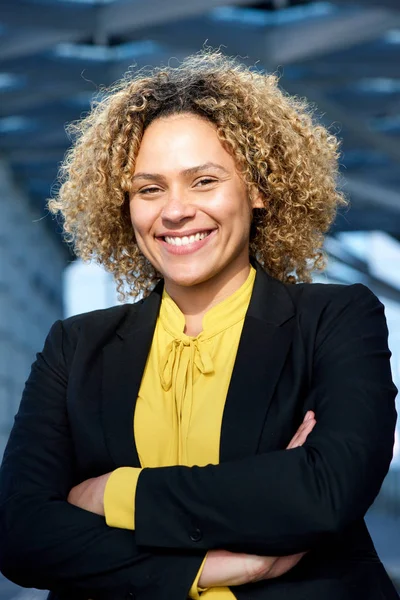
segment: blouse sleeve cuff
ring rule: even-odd
[[[104,507],[105,519],[108,526],[124,529],[135,530],[135,496],[138,479],[142,468],[122,467],[113,471],[106,484],[104,495]]]
[[[208,589],[209,588],[202,588],[198,587],[198,582],[200,578],[205,562],[207,558],[207,553],[204,558],[194,581],[188,595],[190,599],[195,600],[199,600],[200,598],[200,594]]]

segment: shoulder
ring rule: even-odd
[[[367,339],[379,341],[386,350],[388,334],[384,305],[374,293],[366,286],[360,283],[348,285],[339,284],[306,283],[300,284],[285,285],[295,305],[298,323],[304,339],[309,338],[316,350],[321,352],[327,348],[335,348],[337,352],[349,351],[354,346],[358,346],[353,352],[359,352],[358,344],[365,344]]]
[[[52,326],[46,339],[46,345],[56,347],[63,354],[67,362],[73,356],[78,345],[89,346],[93,348],[101,346],[114,337],[120,329],[134,321],[137,313],[138,307],[143,303],[143,299],[133,304],[129,303],[115,306],[105,309],[91,311],[79,314],[63,319],[56,321]]]
[[[334,339],[336,344],[339,339],[348,340],[351,336],[364,337],[367,333],[384,337],[388,335],[384,306],[377,296],[366,286],[360,283],[350,284],[299,283],[297,284],[284,284],[287,292],[290,296],[294,306],[299,329],[304,337],[309,337],[315,340],[317,345],[323,340]]]
[[[383,306],[375,294],[365,285],[361,283],[348,284],[330,283],[286,283],[272,276],[256,261],[257,276],[253,293],[257,298],[258,307],[267,300],[269,310],[273,309],[274,313],[284,312],[288,315],[311,313],[316,317],[322,312],[339,309],[344,306],[353,306],[358,303],[371,303],[377,306]]]
[[[133,304],[129,303],[123,304],[104,309],[100,309],[83,313],[77,314],[62,320],[63,328],[68,331],[78,331],[82,329],[103,327],[108,329],[110,327],[118,327],[126,318],[131,316],[136,313],[138,307],[143,301],[139,301]]]
[[[377,296],[366,286],[360,283],[350,284],[299,283],[297,284],[284,284],[287,291],[297,309],[297,312],[305,312],[312,311],[312,313],[333,310],[339,310],[349,305],[353,306],[368,303],[379,306],[383,306]]]
[[[76,339],[82,337],[92,340],[95,345],[97,341],[105,341],[109,338],[113,337],[119,330],[135,320],[139,307],[145,302],[141,300],[135,303],[128,303],[111,307],[109,308],[91,311],[72,316],[61,321],[61,325],[67,337]]]

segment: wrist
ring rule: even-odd
[[[111,475],[111,472],[96,478],[96,486],[95,495],[97,502],[98,511],[97,511],[100,516],[105,516],[105,510],[104,503],[105,491],[107,483]]]

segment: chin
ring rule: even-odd
[[[188,276],[186,277],[182,276],[180,277],[168,277],[166,278],[170,284],[172,284],[176,286],[187,287],[192,287],[200,284],[206,281],[207,279],[208,278],[192,277]]]
[[[201,284],[205,282],[211,278],[213,274],[209,271],[205,273],[204,272],[200,273],[186,272],[181,271],[178,273],[165,273],[164,278],[171,284],[184,287],[190,287],[195,286]]]

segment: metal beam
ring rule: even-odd
[[[38,22],[36,8],[29,3],[11,3],[7,0],[0,7],[0,22],[10,23],[16,26],[19,18],[22,25],[30,29],[26,32],[19,32],[14,36],[0,40],[0,51],[1,61],[37,53],[64,41],[76,42],[86,39],[100,39],[104,44],[110,36],[123,36],[140,30],[143,36],[143,28],[163,25],[170,24],[202,15],[219,6],[230,5],[232,0],[174,0],[173,4],[160,0],[154,0],[150,3],[137,0],[114,3],[99,7],[79,11],[78,18],[75,11],[65,12],[60,16],[58,6],[46,6],[45,17]],[[400,15],[380,8],[373,8],[366,10],[336,15],[318,22],[308,21],[285,27],[270,28],[263,46],[270,56],[270,62],[279,64],[299,61],[353,45],[368,40],[378,38],[381,33],[400,24]],[[242,35],[235,36],[228,51],[248,54],[249,36],[243,36],[243,29],[238,27]],[[197,40],[197,46],[209,38],[209,31],[214,27],[210,24],[200,33],[201,41]],[[253,0],[240,0],[236,4],[244,5],[251,4]],[[226,42],[222,39],[218,38],[217,45]],[[32,32],[32,27],[37,23],[39,27]],[[234,32],[234,26],[230,23],[229,29]],[[221,23],[215,26],[221,32]],[[168,42],[172,41],[169,35]],[[255,34],[253,29],[251,37]]]
[[[390,210],[392,212],[397,212],[400,219],[400,193],[373,182],[354,176],[347,176],[345,182],[343,191],[356,199],[357,205],[364,204],[366,209],[368,206],[373,205]]]
[[[334,236],[329,235],[325,238],[324,245],[324,249],[333,257],[337,260],[347,265],[364,273],[368,273],[368,263],[364,260],[361,259],[350,251],[349,249]]]
[[[359,66],[352,70],[344,63],[336,64],[328,55],[377,38],[396,24],[400,25],[400,17],[384,10],[373,9],[349,14],[343,14],[317,23],[309,21],[284,27],[256,28],[249,28],[246,36],[246,28],[240,24],[219,22],[215,22],[204,17],[185,21],[185,23],[172,23],[166,27],[153,27],[142,30],[141,35],[168,46],[172,39],[181,46],[198,50],[206,41],[210,46],[219,47],[222,43],[227,54],[248,57],[248,62],[253,63],[261,58],[268,57],[268,67],[272,70],[279,68],[285,71],[285,66],[308,60],[305,66],[310,72],[309,79],[318,78],[345,77],[346,73],[348,78],[354,82],[354,70],[360,73],[360,77],[369,75],[371,64],[377,64],[376,76],[398,76],[398,65],[395,59],[391,65],[384,61],[365,61],[365,55],[356,60],[349,55],[349,60]],[[325,59],[317,63],[315,69],[313,61],[325,55]]]
[[[172,41],[193,51],[200,49],[206,41],[211,46],[217,47],[222,44],[226,53],[248,57],[248,62],[253,63],[261,58],[268,57],[267,61],[269,69],[274,70],[278,67],[284,71],[286,66],[307,60],[306,68],[311,72],[310,78],[314,77],[314,63],[310,61],[317,59],[324,55],[328,56],[318,64],[319,69],[315,77],[331,77],[333,72],[338,77],[343,77],[342,66],[348,74],[348,78],[354,81],[354,71],[346,70],[346,65],[332,63],[326,64],[330,54],[377,38],[397,23],[400,27],[400,16],[394,15],[388,11],[377,9],[372,9],[349,14],[346,13],[316,22],[314,20],[294,24],[286,27],[248,28],[248,34],[243,24],[216,22],[206,17],[187,20],[183,24],[178,22],[166,26],[158,26],[142,29],[141,36],[167,45]],[[378,75],[380,68],[388,68],[388,76],[398,75],[397,61],[394,60],[391,72],[390,66],[379,62]],[[369,63],[365,65],[365,55],[360,60],[360,76],[368,74]]]
[[[340,90],[340,86],[330,86],[329,92],[335,100],[332,101],[339,103],[343,110],[349,110],[355,113],[360,121],[365,119],[369,120],[377,115],[383,114],[396,116],[400,111],[400,106],[395,93],[391,94],[384,94],[353,90],[344,88],[346,84]],[[324,91],[324,87],[318,84],[319,90]],[[335,91],[339,95],[338,99],[335,98]],[[302,79],[301,83],[307,85]],[[285,83],[283,80],[282,84],[285,88]],[[367,127],[367,120],[364,125]]]
[[[53,122],[48,124],[49,129],[44,130],[40,129],[36,132],[30,132],[29,135],[22,132],[17,135],[3,135],[1,139],[0,152],[1,152],[7,155],[11,151],[19,150],[22,146],[26,149],[30,149],[33,153],[33,157],[37,151],[47,147],[59,147],[68,144],[68,138],[63,127],[63,123],[59,122]]]
[[[357,203],[353,201],[351,210],[347,213],[340,212],[337,217],[335,223],[331,229],[331,233],[355,231],[367,231],[380,230],[396,237],[400,237],[400,215],[396,212],[390,211],[377,206],[372,206],[367,207],[363,206],[358,207]]]
[[[400,15],[383,9],[371,9],[355,13],[339,15],[317,24],[313,20],[287,28],[283,31],[279,29],[267,34],[265,51],[268,57],[269,64],[292,64],[354,46],[363,42],[377,39],[390,28],[400,26]]]
[[[193,49],[171,48],[170,52],[157,51],[151,54],[146,54],[136,58],[131,57],[117,62],[89,64],[87,68],[83,68],[83,64],[72,64],[68,62],[43,59],[38,66],[25,68],[22,62],[14,71],[17,75],[21,73],[28,79],[28,85],[14,92],[10,91],[0,94],[0,117],[30,111],[45,105],[64,100],[72,100],[80,94],[86,93],[89,101],[98,91],[100,86],[107,86],[120,79],[125,72],[135,64],[135,71],[143,66],[156,65],[167,62],[172,56],[182,61]]]
[[[225,45],[227,54],[236,54],[249,57],[252,62],[268,55],[268,64],[271,68],[318,58],[323,55],[347,49],[352,46],[378,38],[383,33],[397,24],[400,26],[400,16],[389,11],[380,9],[370,9],[364,11],[344,12],[319,20],[309,20],[282,27],[262,27],[256,28],[235,22],[214,21],[206,16],[188,19],[183,23],[175,22],[166,26],[157,26],[142,28],[141,37],[159,42],[168,46],[171,42],[197,50],[206,42],[212,46]],[[330,75],[333,71],[338,74],[334,63],[327,66]],[[327,58],[320,64],[322,74]],[[313,62],[306,64],[308,69],[313,69]],[[363,54],[358,61],[366,61]]]
[[[105,6],[99,15],[98,22],[110,34],[117,34],[121,35],[128,33],[154,25],[165,25],[165,24],[202,15],[217,7],[232,5],[232,0],[189,0],[175,0],[171,3],[164,0],[153,0],[149,3],[142,0],[129,0],[124,2],[114,3]],[[254,4],[254,0],[235,0],[234,5],[243,6]]]
[[[50,85],[53,86],[59,83],[75,85],[80,82],[85,83],[95,91],[98,83],[103,83],[108,80],[110,64],[106,62],[89,61],[85,59],[73,61],[65,60],[49,55],[33,61],[25,60],[14,60],[10,63],[1,66],[2,70],[21,77],[23,81],[37,89]],[[1,95],[5,98],[7,94],[13,92],[5,92]],[[26,90],[21,88],[20,93],[24,94]]]
[[[323,65],[312,64],[309,72],[302,77],[290,77],[290,71],[287,80],[294,82],[298,80],[306,85],[315,86],[322,90],[336,91],[348,86],[352,87],[352,85],[365,79],[399,79],[399,72],[400,56],[398,64],[381,62],[373,64],[369,63],[359,66],[357,62],[352,61],[350,55],[348,64],[339,61],[335,66],[336,75],[332,69],[328,72],[323,73]],[[387,98],[385,94],[381,95],[377,94],[378,100],[382,103],[386,103]],[[285,68],[282,69],[284,79],[286,82],[286,75]],[[367,92],[362,93],[367,95]]]
[[[8,116],[18,114],[40,108],[51,103],[72,99],[82,93],[87,92],[89,96],[95,92],[92,85],[89,87],[86,81],[77,79],[77,81],[65,83],[63,79],[51,88],[47,87],[43,87],[39,89],[33,90],[29,87],[18,92],[3,94],[1,98],[0,109],[0,117]]]
[[[164,0],[152,0],[148,3],[141,0],[132,0],[116,2],[106,5],[87,8],[77,16],[77,5],[73,3],[73,9],[60,11],[61,5],[46,5],[43,18],[38,15],[37,6],[29,2],[5,0],[0,3],[0,23],[10,27],[27,28],[27,32],[18,32],[12,37],[0,39],[0,62],[41,52],[54,46],[58,43],[67,41],[76,42],[88,39],[98,40],[106,44],[108,36],[124,35],[152,25],[165,24],[203,14],[216,7],[230,5],[233,0],[175,0],[171,3]],[[254,0],[235,0],[237,5],[251,5]],[[31,35],[34,27],[36,32]]]
[[[356,0],[354,5],[358,5],[362,8],[369,6],[376,6],[381,7],[383,6],[392,10],[400,10],[400,6],[398,0]],[[347,7],[349,6],[349,0],[332,0],[335,5]]]
[[[319,112],[327,112],[328,118],[343,124],[346,128],[357,139],[368,146],[386,154],[386,155],[397,163],[400,163],[400,146],[397,140],[373,131],[369,130],[363,121],[358,118],[357,114],[350,112],[324,96],[316,86],[312,85],[306,85],[301,81],[285,81],[284,87],[290,94],[305,97],[311,102],[316,103]]]
[[[125,31],[131,31],[151,25],[164,24],[172,21],[179,20],[202,14],[219,6],[232,5],[232,0],[175,0],[169,3],[162,0],[153,0],[147,3],[140,0],[120,0],[104,6],[94,6],[71,3],[67,5],[58,2],[46,4],[45,8],[38,15],[38,5],[29,1],[21,0],[2,0],[0,7],[0,22],[7,27],[32,29],[37,23],[41,28],[58,32],[77,32],[85,36],[92,35],[97,27],[104,28],[107,33],[121,33]],[[245,6],[254,3],[254,0],[235,0],[235,5]]]
[[[121,32],[149,26],[188,18],[202,14],[218,6],[233,5],[231,0],[181,0],[176,0],[172,3],[168,3],[163,0],[156,0],[146,3],[141,0],[121,0],[105,6],[94,6],[79,4],[48,3],[38,17],[38,5],[29,1],[21,0],[2,0],[0,7],[0,22],[7,28],[25,28],[30,29],[37,24],[43,29],[66,33],[79,32],[84,35],[93,33],[95,26],[102,26],[109,32]],[[385,7],[391,10],[400,10],[399,0],[359,0],[359,9]],[[254,4],[254,0],[235,0],[234,5],[239,6]],[[348,8],[348,0],[333,0],[336,5]]]
[[[92,6],[73,3],[64,4],[61,2],[53,2],[40,5],[35,2],[20,0],[3,0],[0,4],[0,22],[7,28],[21,28],[30,29],[37,26],[41,28],[58,32],[66,32],[71,33],[72,31],[85,32],[89,30],[93,24],[96,9]]]
[[[36,149],[33,155],[32,151],[21,147],[7,151],[6,155],[8,162],[12,164],[23,165],[25,164],[30,165],[45,163],[55,164],[61,160],[68,146],[67,141],[64,146],[55,146],[47,148]]]
[[[0,64],[12,59],[28,56],[39,53],[53,47],[57,44],[63,42],[74,42],[82,39],[82,35],[76,31],[67,31],[61,32],[32,27],[29,31],[21,32],[19,31],[13,35],[3,36],[0,39]]]

